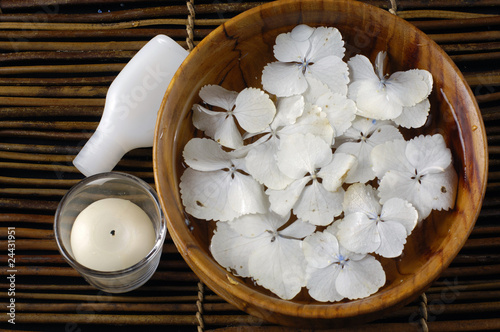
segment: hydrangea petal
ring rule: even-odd
[[[335,257],[339,256],[339,246],[337,238],[332,233],[324,231],[325,232],[315,232],[304,239],[302,243],[302,247],[307,264],[315,268],[324,268],[336,262]]]
[[[308,133],[321,138],[330,146],[334,140],[334,131],[326,115],[326,113],[322,112],[321,108],[315,105],[306,105],[305,112],[299,117],[295,123],[284,127],[278,132],[281,139],[294,134],[304,134]]]
[[[400,224],[404,227],[406,231],[406,235],[410,235],[417,223],[418,218],[418,214],[415,208],[408,202],[402,199],[396,197],[387,200],[384,204],[381,211],[380,215],[382,220],[389,220],[394,221]]]
[[[317,228],[313,225],[309,223],[303,221],[299,219],[297,219],[289,225],[284,229],[279,231],[279,235],[290,238],[301,239],[312,234],[316,229]]]
[[[182,201],[187,213],[199,219],[228,221],[238,217],[240,213],[232,209],[228,202],[228,191],[231,184],[231,177],[229,172],[222,171],[202,172],[187,168],[181,177],[181,181],[179,185]]]
[[[183,156],[187,165],[194,169],[201,171],[213,171],[231,167],[231,162],[230,157],[226,152],[222,150],[220,144],[210,139],[192,138],[184,147]]]
[[[336,281],[342,270],[341,266],[337,264],[332,264],[324,268],[307,267],[306,270],[307,287],[309,295],[314,299],[321,302],[334,302],[342,300],[344,296],[339,294],[336,288]]]
[[[327,191],[322,184],[318,183],[318,181],[314,181],[311,185],[305,187],[301,195],[293,208],[294,213],[301,219],[314,225],[325,226],[332,223],[334,217],[340,215],[342,211],[342,204],[344,195],[344,191],[341,187],[335,192]]]
[[[349,299],[357,299],[366,297],[374,293],[385,284],[386,280],[385,273],[381,264],[373,257],[368,255],[362,259],[357,261],[351,260],[346,264],[336,280],[336,288],[339,293],[340,294]]]
[[[278,98],[277,104],[276,108],[277,108],[276,116],[271,124],[271,128],[277,129],[283,126],[289,125],[295,123],[298,117],[302,115],[304,111],[304,97],[301,95],[294,96]]]
[[[356,157],[350,154],[343,153],[339,152],[335,152],[333,155],[332,161],[327,165],[321,168],[321,169],[316,175],[323,180],[322,183],[326,190],[331,191],[335,191],[342,186],[348,174],[352,168],[356,166],[357,162]]]
[[[314,62],[318,60],[332,55],[342,59],[344,56],[345,51],[344,44],[341,34],[337,28],[329,27],[317,27],[313,32],[309,39],[311,44],[311,49],[308,55],[310,61]]]
[[[286,224],[290,216],[289,214],[282,216],[268,211],[263,214],[249,214],[243,215],[239,217],[228,223],[231,227],[241,235],[245,237],[257,237],[262,235],[266,233],[269,234],[274,233],[281,227]]]
[[[397,103],[403,106],[413,106],[420,102],[428,97],[431,91],[429,87],[428,75],[423,71],[416,69],[411,69],[413,70],[394,72],[387,80],[385,85],[388,99]]]
[[[408,174],[410,176],[414,175],[414,168],[408,161],[405,154],[407,142],[403,140],[394,140],[375,146],[370,155],[373,165],[373,169],[377,177],[381,178],[384,174],[390,170],[394,170]]]
[[[298,40],[293,36],[297,37],[297,33],[292,30],[292,32],[286,33],[281,34],[277,36],[273,49],[275,58],[281,62],[297,62],[301,63],[306,56],[310,48],[310,43],[308,38],[302,40]]]
[[[443,136],[439,133],[434,135],[421,135],[410,140],[407,145],[405,152],[406,157],[411,164],[416,168],[419,173],[425,170],[441,172],[451,164],[452,160],[451,151],[446,146]]]
[[[199,93],[199,95],[205,103],[210,105],[219,107],[227,111],[231,111],[234,105],[238,93],[234,91],[230,91],[218,85],[207,85],[202,87]]]
[[[359,54],[349,59],[348,64],[350,71],[351,78],[351,82],[354,82],[364,80],[379,82],[379,77],[375,74],[373,66],[369,59],[365,56]]]
[[[267,197],[265,195],[262,185],[250,176],[236,172],[232,175],[234,177],[228,191],[228,200],[232,209],[242,214],[257,213],[264,213],[269,209]]]
[[[297,179],[301,178],[308,173],[314,174],[316,169],[326,165],[332,160],[332,152],[330,146],[320,138],[309,133],[305,135],[298,134],[291,135],[281,139],[280,149],[277,154],[278,166],[283,173],[292,178]]]
[[[347,85],[349,82],[348,67],[346,63],[342,61],[342,59],[336,56],[326,56],[309,65],[306,70],[305,75],[307,77],[311,76],[319,80],[324,83],[330,88],[332,92],[347,95],[348,90]]]
[[[271,210],[281,215],[284,215],[290,212],[296,203],[300,196],[306,184],[310,181],[310,177],[306,177],[295,181],[282,190],[277,190],[267,189],[265,193],[269,196],[269,200],[271,205]]]
[[[378,227],[376,221],[371,219],[365,214],[361,212],[355,212],[346,215],[339,223],[337,237],[341,245],[350,251],[363,254],[369,253],[373,252],[379,248],[381,241]]]
[[[383,222],[379,222],[378,225],[379,236],[381,240],[380,245],[375,251],[375,253],[383,257],[390,258],[394,258],[400,256],[404,248],[406,241],[407,236],[405,227],[401,224],[397,222],[391,221],[385,221]]]
[[[296,41],[305,41],[309,39],[316,29],[304,24],[299,24],[293,28],[290,34],[292,39]]]
[[[426,122],[429,114],[430,108],[430,103],[428,99],[424,99],[424,100],[420,102],[413,106],[408,107],[404,107],[400,116],[394,119],[394,122],[398,125],[407,128],[419,128],[423,126]]]
[[[300,247],[301,240],[287,239],[278,236],[270,243],[254,250],[249,259],[249,271],[256,283],[270,290],[282,299],[292,299],[297,295],[305,284],[305,271],[304,256]]]
[[[346,215],[357,212],[361,212],[369,216],[376,217],[381,213],[381,208],[377,194],[377,190],[369,185],[365,185],[361,183],[355,183],[348,187],[345,193],[343,207],[344,212]]]
[[[242,235],[238,227],[232,227],[232,223],[223,222],[219,222],[211,240],[210,251],[216,261],[225,268],[242,277],[251,277],[248,267],[248,261],[250,256],[256,249],[266,245],[270,240],[266,237],[258,237],[260,236],[247,237]]]
[[[422,184],[426,190],[426,194],[431,197],[430,205],[433,210],[447,210],[454,207],[456,197],[457,185],[457,174],[452,164],[441,173],[437,173],[429,174],[421,178]]]
[[[279,97],[286,97],[303,93],[307,88],[308,85],[301,68],[298,64],[290,63],[274,62],[265,66],[262,75],[262,83],[264,90],[265,90]]]
[[[230,148],[235,149],[239,148],[243,146],[243,140],[241,134],[238,129],[233,117],[231,115],[226,117],[222,123],[221,127],[217,128],[215,133],[213,139],[223,146]]]
[[[202,106],[195,104],[192,109],[193,111],[193,119],[192,117],[193,125],[198,129],[204,131],[205,134],[213,139],[215,137],[217,132],[222,126],[227,117],[227,112],[220,112],[212,111],[207,109]]]
[[[276,160],[276,155],[280,142],[276,137],[271,137],[268,141],[252,148],[248,153],[245,159],[248,172],[258,181],[271,189],[278,190],[283,189],[291,183],[293,179],[284,174],[278,167]]]
[[[355,99],[358,109],[357,114],[364,117],[380,120],[387,120],[397,118],[402,112],[402,105],[390,98],[388,98],[387,91],[387,86],[385,86],[379,82],[364,80],[366,81],[355,82],[358,86],[357,94]]]
[[[259,132],[267,128],[274,118],[276,111],[275,105],[268,95],[259,89],[253,88],[246,88],[239,93],[236,99],[233,113],[241,127],[248,132]]]

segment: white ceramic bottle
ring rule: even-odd
[[[172,39],[164,35],[158,35],[148,42],[129,62],[122,70],[109,87],[106,98],[103,114],[97,129],[73,161],[74,165],[86,176],[111,171],[126,152],[133,149],[153,146],[155,125],[158,111],[165,92],[175,72],[189,53]]]

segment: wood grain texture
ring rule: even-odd
[[[465,243],[477,219],[486,188],[488,160],[485,129],[478,106],[464,78],[449,57],[427,36],[405,21],[380,9],[353,1],[305,1],[273,2],[251,10],[223,24],[199,44],[181,66],[167,92],[157,122],[154,156],[155,181],[167,215],[172,239],[185,259],[201,280],[222,297],[242,310],[269,321],[290,326],[317,327],[342,326],[374,319],[412,301],[437,278],[450,263]],[[288,301],[281,300],[246,280],[231,276],[213,260],[207,248],[212,229],[206,221],[189,220],[192,230],[188,229],[179,195],[178,184],[182,172],[181,153],[186,142],[195,135],[190,118],[190,107],[199,100],[197,93],[204,84],[220,84],[226,88],[238,91],[248,86],[259,87],[262,67],[273,60],[272,49],[276,35],[287,32],[300,22],[315,26],[325,25],[338,27],[346,41],[347,57],[360,52],[373,60],[380,50],[387,50],[392,71],[417,68],[430,70],[434,78],[434,88],[430,98],[432,107],[430,120],[423,129],[413,132],[429,134],[442,133],[452,151],[456,169],[459,175],[459,188],[455,209],[449,212],[435,212],[415,230],[409,239],[402,259],[382,260],[387,273],[387,283],[379,292],[365,299],[329,304],[318,303],[305,298]]]

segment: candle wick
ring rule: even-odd
[[[113,230],[109,233],[113,236],[115,235],[115,230]]]

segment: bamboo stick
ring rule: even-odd
[[[464,245],[464,249],[486,248],[499,247],[500,247],[500,237],[496,238],[488,238],[472,239],[468,239]],[[495,215],[498,215],[498,211],[499,210],[495,211]]]
[[[39,239],[53,239],[54,235],[52,230],[39,229],[16,227],[15,231],[15,235],[16,239],[26,238]],[[7,234],[8,227],[0,227],[0,234]]]
[[[29,300],[39,300],[62,301],[71,301],[105,303],[156,303],[184,303],[198,300],[197,295],[164,296],[159,296],[155,295],[149,296],[126,295],[104,294],[89,295],[81,294],[46,293],[38,293],[34,292],[30,293],[20,292],[16,292],[16,299]],[[0,294],[0,298],[7,298],[7,294]]]
[[[53,215],[30,214],[14,213],[0,213],[0,222],[6,222],[12,224],[9,226],[14,226],[18,223],[23,222],[37,223],[44,224],[49,224],[53,223],[54,217]]]
[[[500,264],[493,264],[491,265],[487,265],[467,267],[449,267],[441,274],[440,278],[454,277],[456,276],[461,277],[472,276],[495,275],[500,275]]]
[[[457,52],[468,52],[491,51],[500,50],[500,42],[489,42],[481,43],[474,43],[452,44],[446,44],[440,45],[443,50],[448,53]]]
[[[27,77],[10,77],[6,78],[0,77],[0,85],[9,85],[38,86],[36,85],[45,86],[51,86],[52,90],[55,86],[61,85],[66,87],[69,86],[87,85],[87,87],[83,87],[81,88],[90,89],[89,85],[94,86],[98,86],[102,85],[107,87],[113,81],[116,76],[102,76],[98,77],[63,77],[49,78]]]
[[[405,20],[414,19],[429,18],[445,20],[443,19],[465,19],[476,18],[491,17],[496,15],[494,14],[490,14],[474,13],[457,11],[445,10],[439,10],[426,9],[422,10],[400,11],[397,11],[397,15]]]
[[[127,29],[160,25],[177,25],[185,27],[188,24],[187,19],[167,18],[163,18],[159,19],[148,19],[116,22],[110,23],[54,23],[24,22],[0,22],[0,30],[61,30],[65,31],[84,30],[97,30],[120,29]],[[218,26],[226,22],[228,19],[221,18],[219,19],[196,19],[196,25],[201,26]]]
[[[58,202],[44,201],[45,202],[34,200],[28,199],[6,198],[0,198],[0,208],[11,209],[20,209],[24,212],[32,210],[47,211],[55,211]],[[69,188],[69,183],[68,186]]]
[[[462,29],[466,28],[483,27],[494,26],[499,24],[500,20],[500,16],[494,16],[490,17],[486,17],[465,19],[440,20],[420,21],[412,21],[411,23],[421,30],[438,30],[455,29],[459,28]]]
[[[57,313],[62,312],[75,312],[83,314],[87,314],[112,312],[114,314],[123,312],[166,313],[178,312],[189,313],[195,313],[198,309],[193,299],[192,303],[116,303],[97,303],[90,302],[68,303],[16,303],[16,310],[19,312],[30,312],[35,313],[40,312],[53,312]]]
[[[6,66],[0,66],[0,75],[38,74],[56,74],[79,73],[101,73],[118,72],[122,70],[126,63],[111,63],[107,64],[85,64],[63,65],[47,65],[13,66],[12,67]],[[58,106],[57,104],[49,103],[50,104],[45,106]]]
[[[98,97],[102,98],[106,96],[108,87],[92,86],[41,86],[24,85],[20,86],[2,86],[0,89],[0,95],[5,96],[41,97]]]
[[[46,145],[28,144],[6,143],[0,143],[0,151],[21,152],[37,154],[41,153],[46,154],[70,154],[75,155],[79,152],[80,148],[76,146],[54,145]]]
[[[483,61],[487,61],[496,60],[500,58],[500,52],[490,52],[486,53],[480,53],[466,54],[450,55],[450,57],[453,61],[458,63],[461,62],[468,62]]]
[[[28,97],[30,98],[22,97],[0,97],[0,105],[15,106],[50,106],[57,105],[68,106],[72,105],[79,106],[104,106],[104,98],[50,98]]]
[[[492,70],[493,71],[491,71],[487,73],[468,73],[464,75],[467,82],[470,86],[475,87],[473,86],[490,85],[500,85],[500,72]]]
[[[80,130],[84,131],[85,130],[93,131],[97,128],[98,122],[70,121],[2,121],[0,124],[0,129],[6,128],[9,129],[15,129],[19,128],[26,129],[56,130],[68,130],[66,131]]]
[[[14,50],[18,52],[27,51],[69,51],[73,52],[84,51],[137,51],[145,45],[148,41],[126,41],[86,42],[56,42],[52,41],[50,42],[20,41],[8,41],[4,42],[0,41],[0,50],[7,50],[9,51]]]
[[[75,179],[54,179],[32,178],[17,178],[2,176],[0,176],[0,184],[9,185],[17,185],[38,187],[45,188],[43,187],[60,188],[69,188],[77,183],[81,180]]]
[[[448,43],[457,42],[464,43],[462,42],[481,41],[485,41],[500,40],[500,31],[477,31],[475,32],[462,32],[456,33],[434,34],[428,34],[429,37],[438,43]]]
[[[427,323],[430,331],[442,331],[440,332],[451,331],[455,332],[462,331],[469,331],[492,330],[500,330],[500,319],[472,319],[470,320],[436,321]]]
[[[21,41],[47,39],[59,40],[70,39],[95,39],[95,38],[116,40],[121,39],[143,39],[148,40],[159,34],[164,34],[174,39],[187,38],[187,33],[185,27],[179,26],[172,28],[151,28],[129,29],[88,30],[75,30],[71,31],[59,30],[8,30],[4,32],[0,38],[12,41]],[[201,39],[207,36],[213,30],[208,28],[193,29],[193,36],[197,39]],[[0,19],[5,18],[4,14]],[[75,22],[82,22],[80,19]],[[54,20],[52,15],[52,22]],[[181,6],[185,8],[187,6]]]
[[[69,51],[60,52],[56,50],[52,51],[30,51],[18,52],[14,49],[9,53],[1,53],[0,61],[3,65],[14,62],[21,62],[38,61],[41,59],[45,61],[55,61],[53,62],[70,61],[72,62],[76,59],[86,60],[90,62],[95,61],[101,61],[107,58],[111,62],[123,61],[127,62],[138,52],[136,51],[106,50]],[[106,72],[110,72],[112,67],[113,66],[107,68]],[[19,65],[18,70],[21,70]]]
[[[0,137],[13,137],[20,138],[43,139],[56,140],[71,141],[75,141],[80,142],[88,140],[93,133],[85,131],[77,132],[43,131],[30,130],[8,129],[0,129]]]
[[[495,291],[491,290],[485,291],[479,291],[473,292],[452,290],[448,289],[444,289],[444,290],[438,293],[432,294],[426,294],[428,303],[436,302],[443,299],[443,297],[448,298],[450,301],[453,300],[453,302],[458,301],[474,301],[470,304],[474,306],[477,304],[479,305],[484,304],[479,301],[485,301],[490,300],[497,301],[500,297],[500,291]]]

